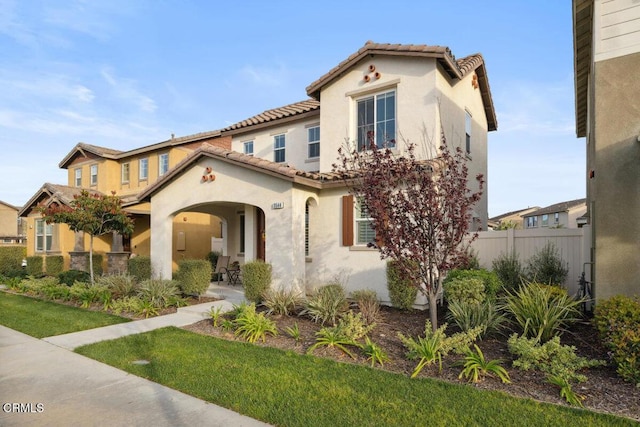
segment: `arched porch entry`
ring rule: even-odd
[[[258,259],[266,261],[266,220],[264,211],[259,206],[229,202],[211,202],[183,208],[165,217],[161,228],[152,229],[152,236],[164,242],[160,246],[152,245],[152,261],[157,275],[165,278],[170,277],[177,268],[181,259],[205,259],[207,254],[212,251],[218,251],[230,257],[231,262],[237,261],[241,264]],[[167,266],[168,255],[170,255],[170,261]]]

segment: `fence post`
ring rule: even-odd
[[[508,255],[512,254],[515,250],[515,229],[510,227],[507,231],[506,241],[507,253]]]

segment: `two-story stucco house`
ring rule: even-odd
[[[558,203],[522,214],[524,229],[548,228],[579,228],[582,224],[580,221],[586,212],[586,199],[582,198]]]
[[[89,239],[81,233],[75,234],[64,224],[46,224],[37,210],[37,205],[55,202],[68,206],[83,188],[97,194],[115,194],[122,198],[123,205],[135,220],[135,232],[126,238],[110,235],[100,236],[94,240],[94,252],[102,254],[105,269],[109,256],[118,254],[126,258],[131,253],[148,256],[150,252],[150,207],[148,203],[138,203],[137,196],[141,191],[161,178],[172,168],[203,143],[217,144],[230,149],[230,138],[223,138],[218,130],[179,138],[174,137],[166,141],[128,151],[122,151],[81,143],[77,144],[58,165],[68,171],[68,183],[64,185],[45,183],[21,209],[19,215],[27,221],[27,256],[63,255],[66,269],[71,268],[69,254],[88,252]],[[188,258],[203,258],[212,248],[211,239],[221,237],[220,220],[212,216],[193,213],[186,213],[175,219],[172,253],[173,268],[177,267],[177,260]]]
[[[22,244],[25,239],[25,227],[18,215],[20,208],[2,201],[0,201],[0,244]]]
[[[620,294],[640,295],[640,172],[640,2],[631,0],[573,0],[576,128],[577,137],[586,137],[587,168],[587,217],[592,229],[591,249],[593,268],[591,274],[597,300]]]
[[[221,137],[231,137],[231,147],[204,145],[190,154],[160,179],[139,194],[138,201],[150,204],[151,254],[154,271],[165,278],[171,275],[173,237],[177,219],[189,211],[217,216],[223,221],[224,252],[241,263],[262,258],[273,265],[275,287],[308,289],[340,278],[348,290],[367,288],[375,290],[383,301],[389,301],[386,286],[385,263],[381,261],[378,252],[367,247],[373,236],[366,217],[331,170],[340,146],[363,147],[367,133],[373,132],[378,144],[391,144],[396,152],[402,154],[406,140],[419,144],[418,152],[425,158],[436,155],[442,131],[449,144],[466,150],[470,176],[487,173],[487,134],[498,127],[483,57],[478,53],[457,60],[447,48],[438,46],[379,44],[370,42],[307,87],[308,100],[266,111],[221,130]],[[487,228],[487,198],[485,194],[472,212],[476,229]]]

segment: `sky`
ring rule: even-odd
[[[437,45],[448,46],[457,59],[478,52],[483,55],[498,121],[498,130],[489,134],[487,191],[490,217],[531,206],[542,206],[585,197],[585,142],[575,134],[571,0],[414,1],[300,1],[118,0],[0,0],[0,201],[22,207],[47,182],[67,185],[67,173],[57,165],[80,142],[126,151],[180,136],[219,129],[269,109],[307,99],[306,87],[368,42]]]

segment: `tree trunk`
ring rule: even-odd
[[[428,296],[430,320],[432,327],[433,332],[437,331],[438,326],[437,307],[437,295],[433,292],[429,292]]]
[[[90,280],[92,287],[94,284],[94,278],[93,257],[93,241],[94,237],[93,234],[90,234],[90,239],[89,258],[90,276]]]

